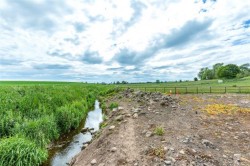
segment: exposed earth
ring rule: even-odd
[[[250,95],[223,94],[177,95],[164,95],[160,93],[153,93],[137,91],[135,93],[132,89],[128,89],[106,100],[107,105],[114,102],[118,103],[119,107],[112,110],[106,109],[107,118],[102,125],[102,129],[97,133],[90,144],[76,156],[72,160],[70,165],[77,166],[118,166],[122,165],[135,166],[162,166],[166,165],[179,166],[237,166],[235,165],[250,166]]]

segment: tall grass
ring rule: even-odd
[[[50,85],[52,86],[0,86],[0,166],[5,165],[39,165],[47,159],[47,152],[46,147],[53,141],[59,138],[59,136],[68,132],[78,127],[80,123],[86,116],[88,112],[94,104],[97,97],[101,95],[108,95],[117,91],[105,86],[89,85],[80,86],[78,85],[65,86],[67,85],[56,86]]]
[[[24,138],[12,137],[11,138],[7,138],[1,139],[0,144],[0,166],[37,166],[41,165],[44,160],[48,157],[48,154],[46,150],[41,148],[37,147],[37,145],[31,141]]]

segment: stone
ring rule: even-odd
[[[214,149],[215,149],[215,145],[211,142],[205,139],[203,139],[202,142],[202,144],[206,146],[207,147]]]
[[[84,144],[81,149],[83,150],[84,149],[88,146],[88,144]]]
[[[127,117],[131,117],[131,114],[126,114],[125,116]]]
[[[118,111],[118,108],[113,108],[112,111],[114,112]]]
[[[240,166],[241,165],[240,161],[241,163],[241,154],[234,154],[234,158],[233,156],[234,162],[234,166]]]
[[[171,165],[171,161],[167,160],[164,161],[165,165]]]
[[[146,137],[150,137],[154,134],[150,131],[147,131],[146,133]]]
[[[112,126],[109,127],[109,130],[112,130],[116,127],[112,125]]]
[[[91,165],[95,165],[97,163],[96,159],[94,159],[91,161]]]
[[[182,149],[179,153],[184,155],[185,153],[184,149],[183,151]]]
[[[138,114],[136,112],[133,116],[133,118],[136,118],[134,119],[138,118]]]
[[[117,148],[116,147],[112,147],[111,150],[111,152],[116,152],[117,150]]]
[[[173,148],[169,148],[169,150],[174,151],[176,150]]]
[[[124,110],[124,108],[120,106],[118,107],[118,111],[120,111]]]
[[[241,157],[241,154],[234,154],[234,160],[239,161],[240,161]]]
[[[115,120],[118,121],[122,121],[124,119],[122,115],[120,115],[116,117]]]
[[[88,127],[84,127],[86,128],[82,128],[81,131],[83,133],[87,132],[89,129]]]

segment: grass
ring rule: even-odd
[[[224,82],[222,83],[218,83],[218,80],[211,80],[191,81],[176,82],[158,83],[147,83],[129,84],[119,85],[119,87],[124,88],[131,87],[129,88],[138,89],[144,91],[154,92],[155,91],[161,92],[169,94],[172,93],[172,94],[177,93],[177,94],[194,93],[246,93],[250,93],[250,77],[244,77],[246,78],[238,79],[224,80]]]
[[[211,115],[226,114],[245,113],[250,113],[250,108],[242,108],[234,105],[228,104],[229,105],[219,104],[211,104],[209,105],[208,105],[202,110]]]
[[[161,126],[157,126],[154,130],[154,132],[155,134],[160,136],[164,135],[165,131],[163,127]]]
[[[0,86],[0,162],[0,166],[5,165],[39,165],[47,159],[47,146],[53,141],[58,139],[62,135],[67,133],[72,130],[77,128],[82,120],[85,119],[88,112],[93,106],[95,101],[98,96],[102,96],[109,95],[116,92],[116,90],[110,89],[110,86],[92,85],[85,84],[69,85],[64,84],[56,86],[49,84],[45,86],[41,85],[33,85],[17,86],[9,84],[6,86]]]
[[[118,108],[118,103],[114,102],[110,104],[109,107],[110,110],[113,110],[113,108]]]
[[[149,149],[149,150],[148,154],[152,156],[156,156],[161,158],[165,158],[166,151],[165,151],[163,146],[158,146],[160,147],[156,147]]]

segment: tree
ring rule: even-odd
[[[240,69],[237,65],[233,64],[229,64],[225,66],[224,66],[219,69],[218,74],[219,78],[229,78],[227,79],[235,78],[238,73],[240,73]]]
[[[206,67],[207,68],[201,68],[200,72],[198,73],[198,77],[202,80],[209,79],[213,79],[214,78],[213,75],[213,71],[210,69]]]
[[[156,80],[156,83],[160,83],[160,80]]]
[[[221,67],[223,67],[223,63],[217,63],[213,65],[213,77],[216,78],[220,78],[218,76],[218,72]]]
[[[195,76],[194,81],[198,81],[198,78],[196,77]]]
[[[244,64],[240,66],[239,65],[240,73],[238,73],[236,77],[238,78],[242,78],[245,77],[250,76],[250,64],[249,63],[245,63],[247,64]]]

